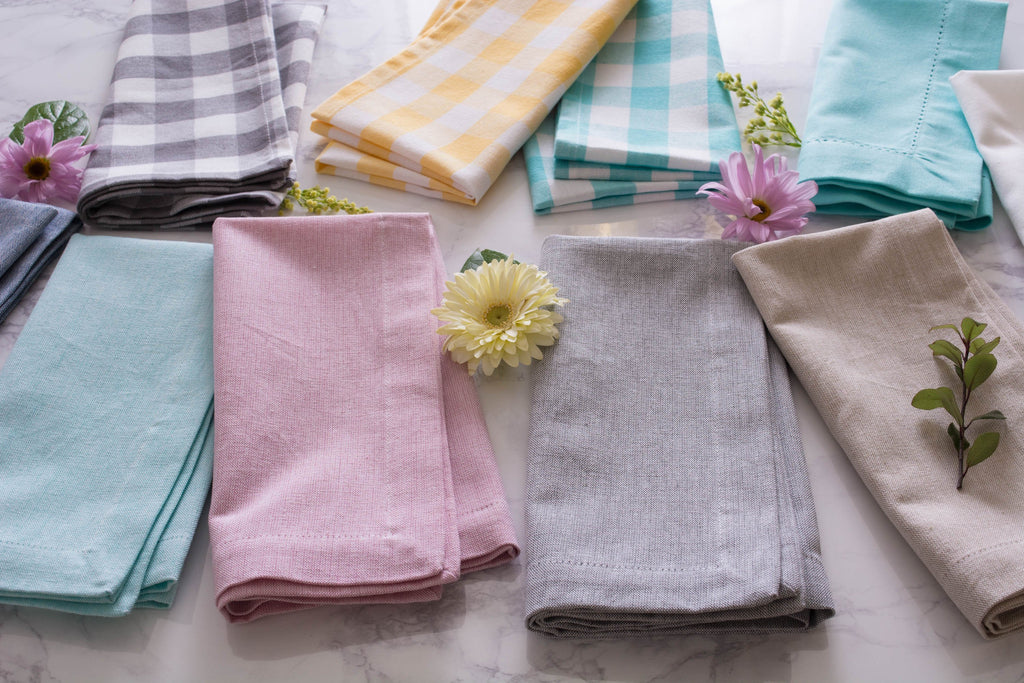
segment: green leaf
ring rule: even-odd
[[[494,250],[486,249],[476,249],[465,262],[460,270],[462,272],[475,269],[487,262],[505,260],[509,258],[506,254]],[[517,260],[513,259],[512,263],[521,263]]]
[[[962,366],[958,364],[958,365],[954,366],[954,370],[956,374],[961,381],[963,381],[963,370]]]
[[[948,341],[939,339],[928,346],[933,351],[933,355],[937,357],[945,357],[951,360],[954,364],[958,366],[963,363],[963,356],[961,351]]]
[[[941,325],[934,326],[929,329],[930,332],[941,329],[950,329],[955,331],[959,334],[960,331],[958,327],[952,324],[943,324]]]
[[[981,434],[976,438],[973,446],[969,449],[966,459],[966,464],[968,468],[982,462],[994,453],[999,444],[1000,436],[997,432],[990,432]]]
[[[989,353],[999,344],[1001,339],[1000,337],[996,337],[991,341],[987,343],[982,343],[975,349],[975,344],[982,340],[979,338],[971,342],[971,352],[976,354]]]
[[[944,408],[954,419],[958,425],[963,425],[963,420],[951,389],[947,387],[940,387],[936,389],[924,389],[916,393],[912,400],[912,406],[924,410],[931,410],[937,408]]]
[[[981,415],[976,417],[971,421],[978,420],[1007,420],[1006,416],[999,410],[993,410]]]
[[[997,366],[996,358],[990,353],[977,354],[968,359],[964,366],[964,375],[963,380],[965,384],[969,389],[973,389],[981,385],[990,376]]]
[[[954,423],[950,423],[947,428],[947,432],[953,442],[954,447],[959,451],[960,445],[960,436],[959,431]]]
[[[966,316],[961,323],[961,329],[965,339],[969,342],[979,335],[987,326],[986,324],[980,323]]]
[[[46,118],[53,122],[54,126],[53,144],[80,135],[88,138],[90,131],[90,126],[88,118],[84,110],[72,103],[64,100],[57,100],[35,104],[26,113],[21,120],[15,123],[12,131],[8,137],[20,144],[24,142],[24,126],[33,121]]]

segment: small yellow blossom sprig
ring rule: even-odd
[[[766,103],[758,91],[758,84],[756,80],[747,85],[743,83],[741,75],[719,72],[716,77],[725,90],[736,94],[740,109],[753,105],[755,117],[748,122],[743,132],[744,139],[753,144],[764,146],[782,146],[801,147],[801,140],[784,106],[782,94],[778,93]]]
[[[563,306],[569,300],[557,296],[558,290],[535,265],[521,263],[508,256],[492,250],[477,250],[451,282],[447,282],[441,306],[430,311],[443,323],[436,332],[446,337],[443,347],[457,363],[465,363],[471,375],[481,366],[484,374],[490,376],[502,362],[515,368],[543,358],[541,347],[551,346],[559,336],[557,326],[563,319],[561,315],[552,311],[551,306]]]
[[[329,189],[320,186],[304,189],[297,182],[288,190],[280,208],[279,214],[294,209],[296,205],[314,215],[343,212],[350,215],[372,213],[370,208],[363,206],[358,206],[346,198],[340,199],[333,195]]]

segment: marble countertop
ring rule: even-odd
[[[824,559],[839,614],[815,631],[793,635],[718,635],[590,643],[554,642],[528,632],[523,625],[523,562],[472,575],[447,587],[442,601],[416,605],[325,608],[268,618],[246,625],[229,625],[215,608],[206,520],[201,520],[172,610],[165,612],[142,610],[120,619],[90,618],[40,610],[0,606],[0,681],[545,681],[568,680],[663,681],[699,680],[892,681],[1024,681],[1024,632],[993,643],[981,640],[873,501],[798,383],[794,390],[820,527]],[[475,247],[490,247],[536,263],[544,237],[553,234],[718,237],[724,224],[703,199],[537,217],[531,211],[523,159],[517,155],[478,207],[466,207],[313,173],[319,139],[305,131],[297,161],[303,184],[327,184],[338,194],[379,211],[430,211],[450,270],[456,270]],[[98,121],[128,7],[124,0],[1,0],[0,23],[7,37],[0,44],[0,123],[11,124],[33,103],[54,99],[74,100]],[[802,125],[830,4],[827,0],[713,0],[726,67],[759,81],[764,91],[782,90],[799,129]],[[331,0],[307,99],[307,112],[336,89],[401,49],[430,13],[431,0]],[[477,383],[521,541],[529,406],[527,368],[507,369]],[[953,235],[965,258],[1020,316],[1024,316],[1024,248],[998,205],[995,224],[985,231]],[[1024,42],[1016,38],[1024,27],[1024,0],[1011,0],[1002,60],[1004,68],[1024,68]],[[0,364],[4,361],[43,286],[42,280],[0,329]],[[210,241],[209,230],[189,233],[119,233],[152,238]],[[858,222],[832,217],[812,219],[812,231]]]

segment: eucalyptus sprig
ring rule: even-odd
[[[289,189],[280,207],[280,213],[294,209],[296,205],[314,215],[343,212],[350,215],[372,213],[370,209],[365,206],[361,207],[347,199],[339,199],[327,188],[319,186],[304,189],[296,182]]]
[[[748,85],[744,84],[739,73],[733,75],[726,72],[719,72],[716,77],[725,90],[736,94],[740,108],[753,106],[755,117],[749,121],[743,132],[744,139],[753,144],[763,146],[782,146],[801,147],[802,142],[784,106],[782,94],[778,93],[767,103],[759,93],[757,80],[753,81]]]
[[[994,453],[999,444],[1000,436],[998,432],[986,432],[978,435],[972,444],[967,440],[965,432],[975,422],[981,420],[1006,420],[1004,414],[998,410],[993,410],[966,421],[967,406],[973,392],[992,375],[998,363],[992,352],[1000,342],[1000,336],[986,342],[980,335],[987,326],[966,316],[958,327],[954,324],[944,324],[933,327],[929,330],[950,329],[956,333],[963,349],[944,339],[939,339],[928,345],[935,357],[942,357],[952,362],[954,370],[961,383],[960,399],[958,404],[953,389],[946,387],[920,390],[912,399],[912,406],[926,411],[942,407],[954,420],[946,430],[958,452],[959,474],[956,489],[961,489],[967,469],[982,462]]]

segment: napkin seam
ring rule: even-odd
[[[692,572],[694,567],[658,567],[626,565],[617,565],[557,559],[540,559],[527,562],[527,566],[545,564],[560,564],[574,566],[610,569],[634,570],[654,572]],[[705,567],[712,568],[721,568],[718,564],[709,564]]]
[[[919,115],[910,144],[912,150],[916,150],[920,131],[935,83],[935,73],[943,40],[945,27],[950,11],[950,0],[944,2],[943,12],[941,17],[933,51],[932,61],[928,79],[928,84],[926,88]]]
[[[998,549],[1016,545],[1024,544],[1024,538],[1003,542],[979,548],[961,557],[950,565],[951,570],[966,561]]]

